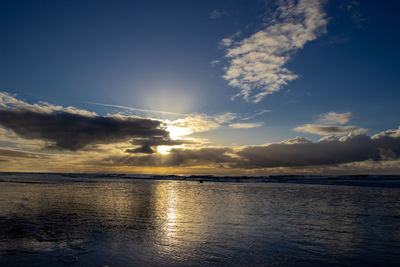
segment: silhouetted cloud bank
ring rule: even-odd
[[[171,167],[213,165],[216,167],[252,169],[264,168],[285,167],[311,166],[332,165],[370,160],[379,161],[398,159],[400,156],[400,127],[396,130],[389,130],[373,136],[368,136],[364,134],[352,134],[339,138],[332,136],[323,137],[317,142],[313,142],[304,138],[296,138],[278,143],[274,143],[260,146],[248,146],[239,148],[227,147],[220,147],[196,149],[172,149],[168,154],[164,155],[159,154],[143,156],[113,156],[105,158],[102,163],[115,165]]]
[[[29,139],[41,139],[49,142],[48,147],[75,151],[83,148],[89,145],[100,144],[105,144],[122,141],[126,141],[136,137],[163,136],[168,136],[168,132],[160,128],[162,122],[156,120],[136,118],[128,118],[92,116],[92,117],[64,112],[55,112],[46,114],[30,111],[22,111],[0,110],[0,125],[8,128],[14,131],[18,136]]]
[[[22,138],[43,140],[48,143],[47,148],[76,151],[84,148],[90,145],[101,144],[107,144],[116,142],[127,141],[136,138],[150,138],[154,137],[165,138],[169,138],[169,133],[162,126],[163,121],[127,116],[112,116],[104,117],[82,110],[80,110],[70,107],[65,108],[42,102],[41,103],[32,105],[16,99],[12,96],[6,93],[0,93],[0,125],[10,129]]]
[[[95,113],[71,107],[62,107],[42,102],[31,104],[21,101],[6,93],[0,91],[0,125],[12,134],[25,139],[44,140],[45,148],[75,151],[86,150],[87,153],[92,149],[93,154],[80,153],[83,157],[78,162],[92,166],[162,167],[201,167],[227,169],[264,169],[280,167],[333,166],[349,163],[372,161],[378,162],[396,160],[400,158],[400,129],[385,131],[372,136],[364,134],[365,129],[359,128],[353,131],[347,129],[342,133],[350,131],[345,137],[325,136],[316,142],[300,137],[279,142],[262,145],[236,146],[212,146],[195,139],[172,139],[174,133],[176,137],[214,129],[220,125],[216,122],[199,115],[188,116],[171,122],[133,116],[114,115],[100,116]],[[340,127],[354,127],[342,125],[351,120],[352,114],[331,112],[320,116],[316,123],[322,123],[323,128],[317,128],[324,133],[341,132]],[[17,139],[15,148],[0,148],[0,155],[7,160],[11,158],[44,159],[55,157],[51,154],[35,153],[29,150],[20,152]],[[224,113],[217,118],[221,122],[228,123],[237,116],[232,113]],[[119,143],[94,153],[97,144],[112,144]],[[250,123],[242,123],[245,127],[254,126]],[[159,146],[167,147],[158,151]]]

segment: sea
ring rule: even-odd
[[[0,266],[196,266],[400,266],[400,176],[359,175],[353,176],[168,176],[104,174],[11,173],[0,173]]]

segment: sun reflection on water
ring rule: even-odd
[[[168,237],[170,237],[174,235],[176,231],[176,226],[177,214],[176,212],[177,198],[174,187],[174,184],[169,184],[169,187],[167,191],[168,192],[167,196],[168,200],[167,201],[167,223],[166,232]]]
[[[178,227],[180,218],[179,209],[178,205],[180,200],[177,191],[177,186],[175,182],[167,182],[169,183],[160,182],[155,189],[155,208],[157,220],[159,239],[161,243],[161,251],[168,251],[172,250],[172,247],[176,245],[177,241]]]

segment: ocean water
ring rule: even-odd
[[[322,265],[369,266],[373,265],[394,266],[400,264],[400,188],[387,186],[372,186],[292,183],[220,182],[207,181],[200,183],[196,181],[110,178],[92,176],[88,177],[36,174],[2,174],[0,180],[0,266],[222,266],[309,266]]]

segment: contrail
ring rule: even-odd
[[[265,110],[261,110],[261,111],[251,115],[249,115],[246,117],[239,119],[240,121],[243,120],[249,120],[255,117],[263,114],[269,112],[271,112],[271,110],[263,109]]]
[[[107,104],[101,103],[91,102],[87,102],[85,103],[102,106],[119,108],[134,111],[136,111],[150,113],[164,114],[184,116],[189,115],[187,114],[180,113],[165,111],[155,110],[147,109],[143,109],[131,107],[120,105]]]

